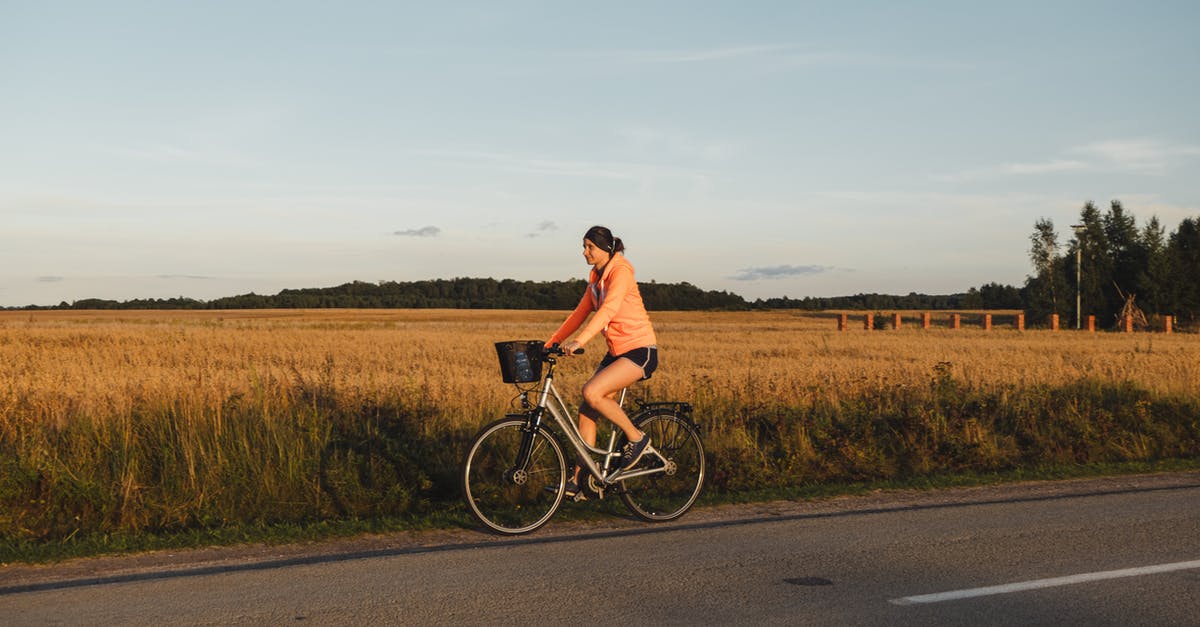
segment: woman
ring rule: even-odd
[[[608,350],[596,371],[582,389],[583,401],[579,418],[579,433],[589,445],[595,446],[597,434],[597,418],[604,417],[625,433],[627,443],[622,450],[620,469],[628,469],[636,465],[650,445],[650,438],[634,426],[615,398],[617,392],[638,381],[648,379],[657,367],[656,338],[637,286],[632,265],[623,256],[624,244],[605,227],[593,226],[583,237],[583,253],[585,260],[592,266],[587,289],[578,306],[549,340],[548,344],[560,343],[577,330],[591,313],[591,319],[575,337],[561,346],[568,356],[584,345],[598,333],[604,333]],[[573,477],[568,481],[566,495],[572,499],[579,494],[577,466]]]

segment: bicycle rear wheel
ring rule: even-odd
[[[664,472],[635,477],[623,481],[623,489],[619,490],[620,498],[633,514],[646,521],[659,522],[673,520],[683,515],[692,505],[701,492],[705,477],[705,465],[703,448],[698,432],[692,424],[670,412],[657,412],[635,420],[635,424],[651,438],[651,445],[666,461]],[[647,454],[637,468],[663,466],[662,459]]]
[[[514,417],[499,420],[485,427],[476,437],[468,452],[463,465],[462,476],[465,499],[473,515],[486,526],[499,533],[518,534],[533,531],[547,522],[561,503],[565,489],[566,467],[562,450],[556,438],[542,426],[532,433],[526,433],[527,419]],[[530,438],[528,461],[518,467],[519,458],[524,438]]]

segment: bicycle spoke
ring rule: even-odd
[[[620,495],[623,501],[633,513],[644,520],[655,521],[671,520],[680,516],[690,508],[699,494],[704,480],[704,462],[703,449],[697,433],[689,424],[671,413],[659,413],[639,420],[639,427],[652,437],[652,444],[667,461],[666,468],[661,472],[635,477],[623,481],[624,489]]]
[[[532,531],[548,521],[561,502],[565,468],[561,448],[544,428],[540,428],[530,436],[524,432],[526,421],[522,418],[509,418],[489,425],[478,435],[469,452],[463,468],[463,485],[469,507],[476,518],[495,531],[511,534]],[[515,458],[526,436],[534,438],[529,459],[523,468],[517,468]]]

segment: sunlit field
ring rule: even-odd
[[[72,417],[103,421],[118,417],[137,403],[182,403],[216,407],[232,395],[304,381],[325,381],[348,403],[401,393],[419,395],[440,407],[442,418],[456,422],[484,420],[504,406],[513,392],[500,382],[493,342],[514,339],[546,339],[565,315],[557,312],[433,310],[286,310],[239,312],[0,312],[0,371],[5,382],[3,423],[15,420],[57,423]],[[769,395],[764,400],[787,403],[818,396],[832,398],[883,385],[927,385],[935,366],[949,367],[956,378],[973,385],[1064,383],[1088,377],[1113,382],[1134,381],[1156,392],[1196,391],[1200,377],[1200,337],[1182,334],[1015,330],[998,316],[992,331],[984,331],[966,313],[962,329],[921,329],[908,317],[900,330],[863,330],[860,314],[852,314],[850,330],[838,332],[833,314],[655,312],[663,365],[641,394],[687,400],[700,388]],[[606,348],[599,337],[588,346],[589,354],[566,362],[559,385],[582,382]]]
[[[176,312],[0,312],[0,517],[0,536],[52,538],[83,531],[211,526],[242,519],[268,521],[333,516],[315,476],[318,457],[330,438],[368,422],[395,421],[421,474],[394,514],[454,501],[452,480],[463,443],[482,425],[510,410],[515,389],[501,382],[494,341],[548,338],[565,312],[430,310],[283,310]],[[714,463],[713,489],[734,489],[790,481],[898,476],[959,469],[992,470],[1032,463],[1155,458],[1195,454],[1196,419],[1184,417],[1200,390],[1200,337],[1184,334],[1017,330],[1001,315],[987,332],[967,313],[959,330],[946,329],[942,313],[926,331],[908,315],[900,330],[864,330],[859,313],[842,333],[833,314],[780,312],[652,312],[661,348],[660,371],[633,391],[646,400],[692,400]],[[1040,429],[1066,411],[1073,426],[1053,429],[1045,438],[1057,438],[1088,423],[1100,430],[1031,454],[1020,429]],[[583,357],[567,359],[558,382],[571,398],[606,349],[598,337]],[[1131,407],[1145,408],[1138,425],[1104,403],[1109,390],[1125,390]],[[1169,438],[1155,424],[1170,412]]]

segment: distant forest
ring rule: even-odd
[[[585,280],[557,281],[534,281],[498,280],[490,278],[456,278],[407,282],[384,281],[375,283],[357,281],[327,288],[285,289],[274,295],[245,294],[205,301],[187,298],[116,300],[85,299],[50,307],[29,307],[25,309],[247,309],[330,308],[445,308],[468,309],[573,309],[586,289]],[[649,308],[661,310],[743,310],[751,307],[742,297],[728,292],[706,291],[688,283],[664,284],[652,282],[638,284]]]
[[[452,279],[406,282],[353,282],[326,288],[286,289],[274,295],[245,294],[206,301],[187,298],[117,300],[85,299],[53,306],[30,306],[21,309],[254,309],[319,308],[451,308],[474,309],[571,309],[577,304],[586,287],[585,281],[521,281],[486,278],[458,278]],[[724,291],[703,290],[687,282],[675,283],[639,283],[639,289],[650,310],[720,310],[731,311],[779,308],[813,310],[833,309],[870,310],[912,309],[1017,309],[1021,307],[1020,292],[1016,287],[989,284],[962,294],[944,295],[909,294],[905,296],[871,294],[826,298],[777,298],[748,301],[736,294]]]
[[[1064,325],[1075,318],[1077,293],[1080,316],[1095,315],[1100,327],[1113,327],[1130,301],[1152,322],[1162,315],[1174,315],[1179,325],[1195,327],[1200,317],[1200,219],[1186,218],[1169,234],[1155,216],[1139,228],[1135,217],[1115,199],[1103,213],[1091,201],[1083,204],[1073,238],[1062,244],[1052,220],[1037,220],[1028,251],[1033,271],[1021,287],[991,283],[958,294],[934,295],[911,293],[907,295],[867,294],[834,297],[772,298],[749,301],[734,293],[701,289],[689,283],[638,283],[647,307],[652,310],[727,310],[778,309],[890,311],[905,310],[1007,309],[1025,311],[1031,325],[1043,325],[1052,312],[1063,316]],[[485,278],[459,278],[406,282],[353,282],[333,287],[283,290],[275,295],[244,294],[205,301],[187,298],[116,300],[87,299],[51,306],[29,306],[18,309],[249,309],[280,308],[439,308],[564,310],[574,308],[585,288],[585,281],[522,281]]]

